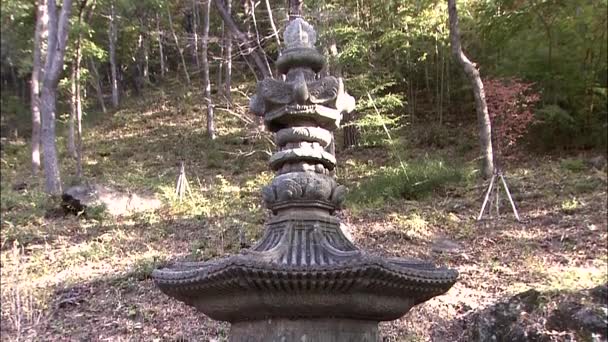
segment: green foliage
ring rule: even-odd
[[[464,169],[446,164],[443,160],[429,159],[424,159],[411,162],[401,167],[381,167],[364,182],[358,185],[349,196],[353,202],[361,204],[377,204],[381,203],[385,200],[393,199],[420,200],[433,193],[445,191],[451,186],[458,184],[468,179]]]
[[[543,95],[542,102],[544,106],[537,113],[541,122],[532,133],[540,138],[533,142],[544,149],[606,147],[606,126],[607,120],[605,92],[601,90],[606,88],[607,54],[606,1],[541,1],[515,2],[508,0],[495,0],[477,3],[474,7],[480,42],[483,53],[481,63],[487,66],[489,73],[500,76],[517,76],[540,85]]]
[[[151,275],[154,270],[163,266],[167,262],[163,256],[154,255],[150,255],[137,260],[135,264],[133,265],[132,270],[129,274],[129,277],[139,281],[149,279]]]
[[[587,169],[582,159],[565,159],[560,162],[560,167],[563,169],[578,173],[583,171]]]

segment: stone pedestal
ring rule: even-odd
[[[295,320],[285,319],[268,319],[259,321],[249,321],[233,323],[231,327],[230,338],[230,342],[286,342],[290,341],[305,342],[375,342],[379,340],[378,335],[378,323],[373,321],[354,320],[346,319],[299,319]]]

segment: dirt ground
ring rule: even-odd
[[[239,251],[238,234],[242,229],[251,243],[261,235],[266,212],[261,206],[259,189],[273,177],[266,167],[269,134],[257,132],[252,123],[219,111],[219,139],[210,143],[203,135],[204,123],[200,113],[161,96],[143,107],[134,105],[86,128],[85,174],[88,179],[138,192],[155,192],[164,203],[161,209],[128,217],[109,217],[102,213],[86,217],[64,216],[53,210],[58,202],[49,201],[41,192],[40,180],[27,175],[28,146],[24,140],[2,140],[2,229],[1,240],[2,340],[17,341],[226,341],[230,325],[214,321],[159,292],[149,277],[152,270],[168,261],[183,258],[203,260]],[[417,201],[385,200],[368,207],[350,202],[340,216],[359,247],[381,255],[420,258],[457,269],[461,277],[449,292],[412,309],[403,319],[380,323],[383,341],[469,341],[467,317],[531,288],[542,292],[542,305],[527,317],[529,325],[537,325],[551,341],[584,341],[576,331],[556,331],[545,327],[549,311],[568,296],[607,283],[608,247],[606,169],[599,170],[584,163],[586,156],[537,156],[519,161],[504,171],[522,221],[515,221],[505,195],[501,195],[501,215],[476,221],[488,182],[477,180],[456,185]],[[339,154],[339,180],[354,189],[378,165],[394,162],[386,150],[360,149]],[[193,194],[181,200],[174,195],[179,160],[185,160]],[[62,170],[67,178],[73,171],[73,162],[66,157]],[[460,162],[470,162],[465,155]]]

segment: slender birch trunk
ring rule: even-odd
[[[48,20],[46,0],[38,0],[36,4],[36,24],[34,36],[33,63],[31,82],[31,96],[32,122],[32,131],[31,142],[32,148],[31,152],[32,164],[32,174],[39,173],[41,164],[40,151],[41,114],[40,111],[40,83],[43,78],[43,74],[41,66],[43,58],[45,58],[42,47],[42,41],[48,37]]]
[[[167,7],[167,11],[170,29],[180,57],[185,76],[188,87],[191,83],[190,78],[190,76],[188,72],[187,67],[183,53],[183,51],[180,47],[179,40],[175,32],[173,25],[172,19],[171,12],[169,7]]]
[[[59,76],[63,66],[67,39],[69,31],[69,17],[71,10],[72,4],[71,0],[64,0],[62,6],[60,14],[57,14],[56,0],[48,0],[49,33],[48,44],[48,49],[46,58],[44,78],[41,91],[41,113],[42,123],[41,140],[43,148],[44,158],[45,182],[47,193],[54,195],[60,194],[62,189],[55,137],[56,99]]]
[[[224,92],[229,105],[231,102],[231,88],[232,66],[232,46],[233,48],[232,39],[232,34],[228,33],[226,36],[225,59],[226,57],[225,68],[225,78],[224,82],[225,90]],[[232,5],[232,0],[227,0],[227,12],[231,17]],[[226,25],[223,23],[224,30]]]
[[[115,5],[113,0],[110,3],[110,13],[109,36],[109,48],[111,72],[111,80],[112,100],[112,104],[114,108],[118,107],[119,103],[119,98],[118,85],[117,74],[116,51],[116,47],[117,33],[116,22]]]
[[[203,26],[202,49],[203,78],[203,82],[205,102],[207,103],[207,132],[211,140],[216,138],[214,123],[214,110],[211,95],[211,86],[209,74],[208,49],[209,35],[209,26],[210,16],[209,18],[210,10],[211,0],[206,0],[204,4],[203,17]]]
[[[257,27],[257,22],[255,12],[255,5],[253,0],[250,0],[251,14],[251,16],[255,32],[256,38],[257,47],[259,48],[262,53],[261,53],[264,58],[264,61],[268,70],[270,70],[270,77],[273,77],[272,70],[268,61],[268,58],[261,44],[258,26]]]
[[[67,149],[68,153],[72,158],[76,159],[75,131],[76,111],[77,111],[76,106],[76,70],[75,61],[72,62],[70,77],[70,117],[69,119],[68,130]]]
[[[92,76],[93,76],[91,80],[92,84],[95,89],[99,104],[104,114],[107,112],[103,95],[101,80],[100,76],[98,72],[97,67],[92,57],[89,60],[89,66]]]
[[[140,18],[140,28],[139,47],[141,70],[141,77],[142,75],[144,85],[150,85],[149,70],[149,65],[148,42],[148,35],[147,28],[144,22],[144,18]]]
[[[242,45],[244,51],[243,55],[246,59],[250,57],[253,61],[258,70],[264,78],[271,77],[271,71],[264,62],[262,53],[251,44],[248,36],[239,30],[232,16],[228,13],[221,0],[214,0],[214,3],[222,19],[233,36],[235,38],[239,41],[239,49]]]
[[[225,50],[226,38],[225,30],[223,21],[221,22],[220,55],[220,60],[218,64],[217,77],[217,82],[216,86],[218,95],[222,95],[224,87],[223,84],[223,80],[224,66],[226,62]]]
[[[273,35],[276,41],[278,50],[279,52],[279,57],[281,54],[281,43],[279,34],[274,22],[272,10],[269,0],[265,0],[265,3],[270,23],[272,29]]]
[[[158,13],[156,14],[157,34],[159,48],[160,68],[161,75],[161,79],[165,77],[165,61],[163,47],[163,33],[161,29],[160,28],[160,19]]]
[[[199,0],[192,0],[192,10],[193,14],[192,18],[193,28],[193,58],[198,70],[200,70],[200,64],[198,47],[199,43],[198,34],[198,10],[197,1]]]
[[[483,163],[482,168],[482,173],[483,177],[488,178],[492,176],[494,169],[493,152],[491,134],[491,124],[487,107],[483,85],[479,71],[474,63],[470,61],[463,51],[461,45],[457,10],[455,0],[448,0],[448,6],[451,47],[456,60],[462,65],[464,71],[472,85],[475,99],[477,117],[479,129],[479,136]]]

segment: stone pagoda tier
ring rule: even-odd
[[[319,75],[325,64],[324,57],[315,50],[316,33],[306,21],[297,17],[289,23],[284,32],[285,49],[277,62],[278,71],[285,76],[284,80],[265,79],[259,83],[250,105],[253,112],[264,117],[267,128],[275,133],[278,150],[270,159],[270,166],[278,175],[263,190],[263,199],[272,216],[265,225],[264,235],[255,246],[236,255],[204,262],[179,263],[154,271],[152,276],[157,286],[166,294],[196,308],[213,319],[232,323],[230,341],[377,341],[378,322],[399,319],[414,306],[444,293],[455,283],[458,273],[454,270],[436,267],[429,263],[401,258],[384,258],[366,253],[358,248],[346,238],[334,213],[344,203],[345,189],[334,180],[336,160],[329,148],[333,138],[332,132],[338,128],[342,114],[354,109],[354,99],[345,92],[341,78]]]

